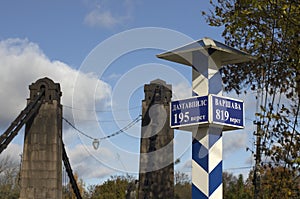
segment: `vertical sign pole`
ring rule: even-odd
[[[189,66],[192,66],[193,70],[192,78],[193,96],[207,96],[210,94],[214,94],[214,96],[209,96],[208,109],[208,125],[194,126],[191,125],[193,134],[192,155],[192,199],[222,199],[222,133],[224,124],[231,126],[231,130],[242,128],[244,123],[243,102],[234,101],[234,107],[228,107],[218,103],[216,95],[222,97],[222,79],[219,70],[222,65],[241,63],[256,59],[255,57],[209,38],[204,38],[173,50],[157,55],[157,57]],[[214,117],[215,111],[212,110],[219,105],[221,107],[217,110],[225,112],[224,118],[220,118]],[[229,118],[229,111],[233,112],[233,116]],[[219,125],[211,125],[216,120],[221,120],[215,122]],[[234,100],[224,100],[230,103]],[[182,128],[182,130],[191,130]]]
[[[199,127],[197,125],[193,131],[192,156],[192,199],[218,199],[222,198],[222,129],[209,126],[207,127]],[[204,96],[210,94],[222,95],[222,83],[219,71],[220,66],[217,59],[213,59],[213,52],[208,52],[204,49],[199,51],[194,51],[192,55],[192,62],[193,68],[192,79],[193,95],[198,96]]]

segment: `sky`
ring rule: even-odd
[[[40,78],[48,77],[61,84],[62,91],[63,117],[72,123],[80,130],[91,137],[99,139],[117,133],[118,135],[105,139],[100,139],[100,146],[96,151],[92,144],[93,140],[79,133],[65,122],[63,126],[63,138],[72,167],[87,184],[101,183],[112,175],[125,174],[137,175],[138,171],[139,145],[139,138],[142,124],[138,121],[134,126],[124,132],[118,133],[124,127],[141,114],[141,102],[144,98],[143,86],[153,80],[160,78],[173,86],[173,99],[182,99],[191,96],[191,68],[178,64],[158,59],[156,55],[163,52],[202,38],[207,37],[223,42],[222,33],[223,27],[209,27],[200,11],[209,11],[210,7],[208,0],[198,1],[160,1],[116,0],[38,1],[34,0],[22,1],[11,0],[0,2],[0,130],[3,132],[26,105],[26,100],[29,96],[28,86]],[[251,97],[243,95],[239,96],[230,93],[225,95],[244,100],[246,108],[246,129],[224,133],[223,142],[223,169],[236,174],[241,173],[246,177],[253,163],[251,153],[246,151],[247,146],[252,150],[254,139],[252,135],[254,128],[251,123],[253,119],[256,105]],[[191,174],[191,133],[175,130],[174,147],[175,153],[174,158],[181,161],[175,165],[175,170]],[[23,147],[24,133],[22,129],[5,152],[1,153],[0,158],[8,155],[19,162]]]

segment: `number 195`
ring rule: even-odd
[[[178,114],[175,114],[174,117],[174,122],[177,123],[188,122],[190,118],[189,116],[189,112],[184,112],[184,113],[182,112]]]

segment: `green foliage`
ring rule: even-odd
[[[264,155],[261,164],[262,166],[272,168],[283,167],[284,169],[291,170],[299,175],[300,169],[299,159],[300,155],[300,135],[299,131],[300,93],[300,10],[299,1],[295,0],[216,0],[211,2],[213,9],[208,13],[203,13],[208,23],[212,26],[224,27],[223,35],[226,44],[245,51],[257,57],[257,60],[251,63],[246,63],[235,65],[227,65],[222,70],[222,76],[226,91],[235,91],[239,94],[244,91],[256,94],[257,106],[261,108],[256,115],[257,122],[261,123],[261,132],[255,132],[255,135],[259,134],[262,138],[261,151]],[[272,189],[280,189],[280,183],[278,183],[273,186]]]
[[[300,69],[299,65],[300,21],[300,9],[299,2],[294,0],[262,0],[258,1],[254,0],[218,0],[212,3],[214,10],[208,14],[203,13],[206,17],[208,23],[212,26],[220,26],[224,27],[223,35],[227,44],[245,51],[257,57],[257,62],[224,67],[224,80],[227,90],[235,90],[239,93],[244,86],[249,86],[254,90],[258,88],[268,87],[269,94],[276,92],[285,92],[287,97],[292,98],[295,91],[297,73]]]
[[[257,198],[269,199],[278,198],[287,199],[300,198],[300,193],[299,189],[300,185],[300,180],[296,177],[300,175],[296,171],[292,170],[285,169],[284,167],[261,167],[259,173],[259,189]],[[250,171],[248,179],[245,182],[241,174],[237,177],[230,173],[224,172],[223,175],[223,199],[250,199],[254,198],[253,179],[253,171]]]
[[[99,185],[93,186],[89,188],[91,193],[90,194],[90,198],[93,199],[125,199],[128,188],[135,183],[132,177],[130,176],[111,176],[111,178],[106,181],[101,185]]]
[[[244,199],[251,199],[252,197],[251,188],[248,187],[246,183],[244,183],[243,176],[240,174],[238,177],[238,178],[229,173],[225,172],[223,174],[223,198],[226,199],[239,199],[243,198]]]

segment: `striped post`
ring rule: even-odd
[[[214,127],[210,126],[204,127],[199,126],[193,130],[192,157],[192,199],[218,199],[222,198],[222,128]],[[193,95],[198,96],[204,96],[211,94],[222,95],[222,83],[219,71],[220,66],[217,61],[213,59],[213,52],[207,51],[202,50],[192,52],[193,77],[192,81],[193,91]]]
[[[207,128],[199,128],[196,135],[193,139],[192,152],[192,199],[218,199],[222,198],[222,129],[214,129],[209,127]]]
[[[233,64],[245,62],[255,59],[255,58],[248,54],[209,38],[205,38],[191,43],[173,50],[157,55],[157,57],[189,66],[193,68],[192,78],[193,94],[195,96],[205,96],[212,94],[222,96],[222,80],[219,71],[222,65]],[[215,125],[210,124],[202,126],[194,126],[191,128],[193,133],[192,154],[192,199],[219,199],[223,198],[222,181],[222,125]],[[180,128],[180,129],[190,131],[190,129]]]

